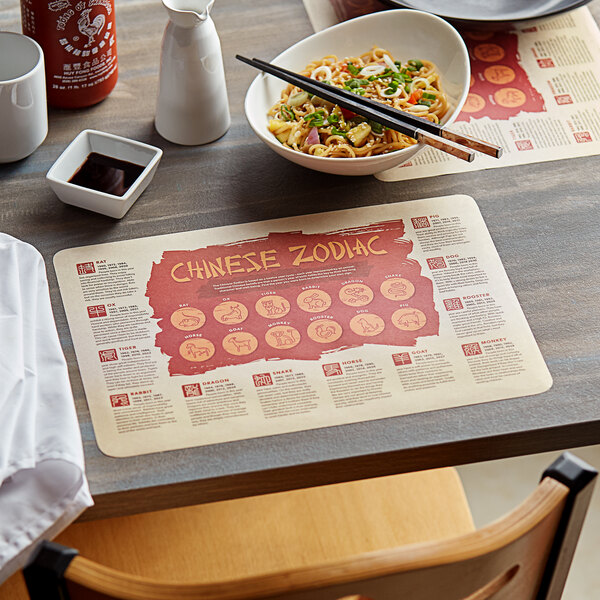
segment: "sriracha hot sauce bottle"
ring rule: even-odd
[[[50,105],[61,108],[79,108],[96,104],[105,98],[115,86],[118,76],[114,0],[21,0],[22,28],[24,34],[36,40],[43,49],[45,61],[47,97]]]

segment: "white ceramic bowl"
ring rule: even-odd
[[[340,58],[359,55],[376,45],[389,50],[396,60],[425,59],[433,62],[441,75],[443,89],[448,96],[450,107],[443,120],[445,124],[450,123],[456,118],[466,98],[470,82],[470,66],[467,48],[457,31],[444,20],[431,14],[414,10],[388,10],[356,18],[339,24],[306,38],[287,49],[270,62],[296,72],[304,69],[309,62],[333,53]],[[423,144],[418,144],[389,154],[359,158],[331,158],[314,156],[294,151],[282,145],[268,129],[267,111],[278,101],[282,90],[287,84],[271,75],[259,74],[249,87],[245,101],[245,112],[250,125],[258,137],[277,153],[293,162],[318,171],[344,175],[365,175],[380,172],[407,162],[423,149]]]
[[[51,187],[62,202],[120,219],[124,216],[151,181],[155,173],[163,151],[156,147],[137,141],[104,132],[92,130],[84,130],[72,141],[55,162],[48,172],[46,177]],[[68,182],[86,160],[88,155],[94,152],[136,164],[145,168],[123,196],[117,196],[70,183]]]

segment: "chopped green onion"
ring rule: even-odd
[[[414,68],[411,70],[419,70],[424,66],[422,61],[417,59],[413,59],[408,61],[408,65],[409,65]]]
[[[370,76],[368,79],[368,81],[372,82],[373,81],[377,78],[374,76]]]
[[[430,107],[432,103],[431,102],[430,100],[425,100],[421,99],[419,100],[418,100],[417,104],[424,105]]]
[[[332,135],[336,135],[344,137],[346,137],[346,132],[345,132],[342,130],[337,129],[336,127],[332,127],[331,130]]]
[[[340,118],[339,115],[335,114],[332,114],[327,117],[327,119],[328,123],[332,124],[336,124],[339,123]]]
[[[291,121],[295,120],[295,114],[288,105],[284,104],[282,104],[280,110],[281,115],[284,121]]]
[[[406,84],[404,88],[405,92],[408,94],[412,93],[411,86],[411,84]]]
[[[348,71],[353,75],[359,75],[357,74],[361,71],[360,70],[358,67],[354,66],[352,62],[348,62],[350,63],[347,63]]]
[[[399,69],[402,68],[402,65],[400,61],[394,61],[394,63]]]
[[[422,96],[423,99],[434,100],[436,100],[436,95],[431,93],[424,92]]]
[[[369,120],[368,123],[371,127],[372,131],[378,134],[382,133],[383,131],[383,126],[379,123]]]

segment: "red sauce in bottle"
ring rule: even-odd
[[[118,77],[114,0],[21,0],[22,29],[24,34],[36,40],[44,50],[48,104],[60,108],[78,108],[93,105],[104,99],[114,87]]]

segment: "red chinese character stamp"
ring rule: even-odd
[[[518,151],[525,151],[532,150],[534,149],[532,141],[528,139],[524,140],[519,140],[515,141],[515,145],[516,145]]]
[[[326,364],[322,366],[324,373],[325,377],[329,377],[333,376],[342,375],[343,373],[340,363],[329,363],[331,364]]]
[[[481,355],[482,351],[480,345],[476,342],[471,342],[473,343],[463,344],[462,347],[463,352],[466,357],[473,356]]]
[[[118,357],[116,349],[108,349],[100,351],[99,352],[100,362],[102,363],[114,361],[118,360]]]
[[[464,308],[464,307],[460,298],[457,297],[455,298],[444,299],[443,302],[446,309],[448,311],[460,310]]]
[[[412,364],[412,361],[409,352],[401,352],[403,353],[392,354],[392,358],[395,366],[399,366],[403,365]]]
[[[538,66],[541,68],[551,68],[555,67],[555,64],[551,58],[543,58],[537,60]]]
[[[260,387],[273,385],[273,381],[270,373],[263,373],[261,374],[257,374],[253,375],[253,379],[255,387]]]
[[[82,275],[95,273],[96,272],[95,267],[93,262],[86,262],[84,263],[78,263],[76,266],[78,275]]]
[[[187,384],[182,385],[183,394],[185,398],[198,397],[202,396],[202,392],[201,387],[199,383],[193,383]]]
[[[442,269],[447,268],[447,265],[443,257],[433,257],[427,259],[427,263],[429,267],[431,270]]]
[[[107,313],[105,305],[97,305],[93,306],[87,306],[88,317],[90,318],[106,317]]]
[[[560,94],[562,95],[557,95],[555,96],[555,100],[558,105],[562,105],[573,104],[573,100],[570,94]]]
[[[111,407],[119,407],[130,406],[129,398],[127,393],[112,395],[110,397]]]
[[[574,132],[574,136],[577,143],[583,143],[592,142],[592,138],[590,132],[585,131],[581,131],[579,132]]]
[[[431,227],[428,217],[424,216],[419,217],[411,218],[411,221],[414,229],[427,228]]]

